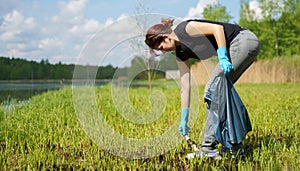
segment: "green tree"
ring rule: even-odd
[[[148,69],[147,63],[145,61],[144,57],[142,57],[136,56],[131,62],[131,66],[127,71],[129,72],[127,73],[129,78],[132,79],[146,79],[148,76],[147,67]]]
[[[108,65],[104,67],[100,67],[98,68],[97,77],[95,78],[100,79],[109,79],[113,78],[114,74],[116,70],[112,65]]]
[[[239,24],[244,27],[249,29],[255,33],[258,37],[260,41],[261,47],[259,58],[272,58],[278,56],[283,56],[299,54],[300,53],[299,40],[300,29],[299,16],[299,11],[300,7],[299,0],[260,0],[259,2],[262,13],[260,17],[256,17],[254,12],[249,9],[249,1],[242,1],[241,14],[240,20]]]
[[[55,79],[65,79],[66,76],[64,72],[64,67],[60,61],[59,63],[54,66],[55,67],[53,75],[54,80]]]
[[[226,7],[221,5],[222,4],[217,3],[217,4],[210,5],[205,8],[203,12],[203,18],[210,20],[221,22],[229,22],[232,18],[226,10]]]
[[[279,54],[286,55],[291,55],[300,54],[300,36],[299,38],[300,32],[300,19],[299,21],[300,15],[300,0],[287,0],[284,2],[284,6],[282,14],[279,20],[278,19],[280,34],[279,44],[280,43],[278,51],[279,51]]]

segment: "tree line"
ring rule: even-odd
[[[111,65],[103,66],[80,65],[70,64],[63,64],[60,62],[56,64],[52,64],[46,59],[41,60],[40,62],[33,61],[29,61],[25,59],[15,58],[0,57],[0,80],[69,80],[73,79],[73,76],[75,67],[81,72],[79,78],[84,79],[117,79],[123,77],[128,77],[134,79],[147,79],[147,69],[146,65],[149,61],[144,61],[145,59],[141,57],[137,56],[132,59],[130,67],[119,68]],[[166,54],[162,55],[162,59],[158,61],[154,59],[150,60],[153,70],[150,72],[155,73],[156,78],[164,78],[166,70],[173,70],[177,69],[177,65],[173,54]],[[96,70],[96,75],[94,74]]]
[[[11,59],[6,57],[0,57],[0,80],[52,80],[52,79],[56,80],[60,79],[60,80],[64,79],[68,80],[73,78],[73,73],[75,68],[75,64],[63,64],[60,62],[56,64],[52,64],[46,59],[45,61],[44,59],[39,62],[33,61],[29,61],[24,59],[14,58]],[[98,71],[96,75],[96,79],[111,79],[115,72],[116,68],[110,65],[97,67],[95,66],[87,66],[81,65],[80,67],[85,68],[86,73],[88,73],[96,68]]]

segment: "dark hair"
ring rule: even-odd
[[[173,24],[174,18],[173,20],[169,18],[167,19],[162,18],[161,23],[159,24],[154,25],[148,29],[148,30],[145,37],[145,42],[149,47],[153,49],[154,48],[160,43],[162,42],[164,38],[163,39],[163,34],[170,34],[172,32],[172,28],[171,28]]]

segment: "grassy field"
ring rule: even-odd
[[[226,170],[300,170],[300,83],[285,83],[283,84],[237,84],[236,88],[248,110],[252,123],[253,131],[249,133],[244,143],[246,150],[246,157],[242,159],[222,159],[217,161],[204,158],[188,160],[185,155],[191,151],[184,140],[165,153],[151,158],[139,159],[125,158],[116,156],[99,147],[86,133],[74,109],[72,94],[72,88],[68,87],[57,91],[52,91],[35,96],[28,101],[17,105],[2,105],[0,109],[0,170],[119,170]],[[107,124],[117,132],[127,137],[136,138],[150,138],[164,133],[173,125],[179,124],[180,116],[180,107],[179,90],[177,86],[165,84],[160,86],[155,86],[153,90],[164,94],[152,94],[145,88],[135,88],[129,90],[129,97],[131,105],[140,113],[147,113],[155,103],[164,103],[158,99],[165,99],[165,104],[164,113],[158,117],[157,121],[146,124],[135,124],[125,119],[115,107],[111,94],[110,85],[96,88],[96,103],[98,108]],[[189,136],[200,142],[204,125],[205,111],[202,99],[198,99],[200,103],[197,120]],[[203,86],[197,87],[200,93],[198,97],[203,97]],[[153,148],[160,146],[153,143]]]

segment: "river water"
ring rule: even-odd
[[[48,82],[50,81],[42,82],[2,82],[4,81],[0,82],[0,103],[6,102],[13,100],[21,101],[26,100],[35,95],[45,92],[53,90],[57,90],[62,88],[66,86],[72,86],[72,82],[71,81],[67,82],[57,82],[59,81],[53,82]],[[106,82],[101,81],[97,81],[94,85],[99,86],[105,84]]]

